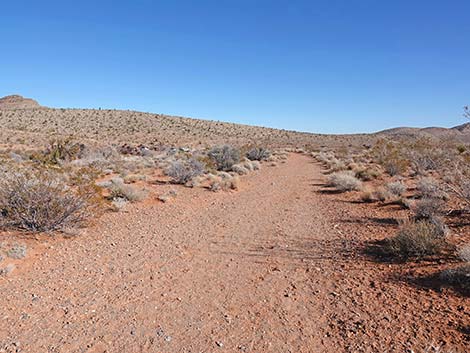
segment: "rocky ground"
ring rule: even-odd
[[[0,278],[2,318],[0,322],[0,352],[339,352],[433,352],[430,347],[442,347],[442,351],[465,352],[470,340],[470,298],[450,290],[434,286],[422,278],[432,274],[439,269],[427,263],[393,264],[378,262],[363,253],[368,242],[392,234],[397,226],[390,220],[393,210],[373,208],[366,204],[359,204],[345,194],[337,194],[326,189],[320,165],[307,156],[292,154],[287,163],[274,167],[264,166],[261,170],[243,178],[239,191],[215,193],[202,189],[180,188],[178,196],[165,203],[153,199],[130,205],[122,212],[105,214],[81,235],[67,239],[4,234],[5,242],[19,241],[28,245],[27,257],[22,260],[3,259],[3,265],[10,261],[15,267],[10,273]]]

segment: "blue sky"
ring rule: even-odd
[[[395,126],[451,126],[463,123],[462,106],[470,104],[470,0],[395,0],[391,1],[369,0],[278,1],[274,0],[209,0],[59,1],[18,1],[2,2],[0,14],[0,96],[16,93],[35,98],[44,105],[58,107],[77,107],[129,109],[324,133],[367,132]]]

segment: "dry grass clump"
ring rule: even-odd
[[[205,168],[202,163],[194,159],[190,159],[186,161],[178,160],[171,162],[167,169],[165,171],[166,175],[170,176],[173,183],[178,184],[186,184],[193,180],[196,177],[201,175],[205,172]]]
[[[247,159],[242,162],[238,164],[236,164],[232,166],[232,171],[238,174],[239,175],[245,175],[252,171],[259,170],[260,168],[260,162],[258,161],[252,161],[248,159]]]
[[[354,173],[347,171],[343,171],[341,172],[337,172],[330,175],[328,179],[328,185],[335,187],[339,191],[343,192],[356,190],[360,190],[362,186],[362,182],[354,176]]]
[[[361,201],[367,203],[375,202],[377,199],[375,190],[367,186],[363,188],[362,187],[362,192],[360,196]]]
[[[37,232],[61,230],[66,227],[71,228],[82,225],[90,217],[96,197],[96,190],[88,185],[80,185],[72,190],[59,175],[51,171],[39,170],[23,170],[8,174],[0,180],[0,224],[5,227],[12,227]]]
[[[420,220],[416,221],[412,220],[408,220],[400,228],[397,235],[392,238],[386,240],[384,244],[383,250],[386,255],[403,259],[414,258],[420,259],[429,256],[439,254],[445,249],[447,248],[448,244],[443,233],[440,225],[428,220]]]
[[[249,169],[248,169],[244,166],[240,164],[237,164],[232,167],[232,171],[238,174],[239,175],[245,175],[249,173]]]
[[[209,189],[215,192],[220,191],[237,190],[239,186],[239,178],[228,173],[224,172],[221,172],[216,175],[210,174],[208,180],[209,178]]]
[[[232,146],[228,145],[221,146],[215,147],[209,151],[208,155],[214,162],[217,170],[222,171],[230,171],[235,164],[239,163],[240,159],[240,151]]]
[[[124,183],[123,179],[119,178],[115,178],[111,180],[109,187],[110,194],[108,198],[114,201],[119,202],[126,201],[135,202],[143,200],[147,195],[147,191],[138,189],[130,185]]]
[[[381,171],[379,169],[375,168],[361,168],[359,167],[355,169],[355,176],[359,179],[363,181],[370,181],[377,178],[381,175]]]

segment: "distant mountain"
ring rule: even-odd
[[[407,127],[401,127],[384,130],[375,134],[388,136],[392,135],[397,136],[404,136],[402,137],[410,136],[417,137],[421,136],[425,137],[446,138],[450,138],[467,143],[470,143],[470,122],[450,128],[436,127],[417,128]]]
[[[30,109],[37,108],[41,107],[38,102],[32,99],[23,97],[24,96],[18,95],[9,95],[0,99],[0,110],[5,110],[26,109]]]

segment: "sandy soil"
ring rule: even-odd
[[[420,287],[405,281],[423,266],[375,263],[360,253],[365,241],[392,232],[394,228],[385,222],[361,222],[367,219],[380,219],[365,207],[349,201],[346,196],[324,192],[322,175],[319,165],[303,155],[292,155],[287,163],[274,167],[267,167],[243,179],[240,191],[231,193],[212,193],[205,190],[181,188],[178,196],[166,204],[155,201],[131,205],[124,212],[104,214],[95,226],[77,238],[41,240],[43,245],[10,275],[0,280],[1,294],[0,351],[47,352],[397,352],[420,351],[431,344],[441,344],[463,353],[470,340],[469,299],[456,294]]]

